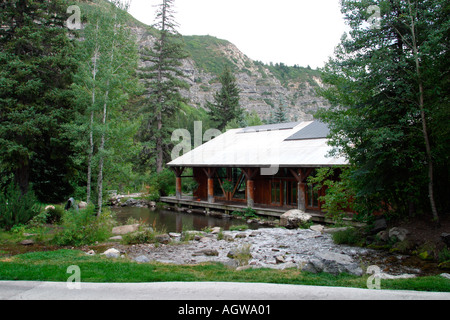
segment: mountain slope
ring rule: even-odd
[[[238,85],[241,90],[240,101],[243,108],[250,112],[255,111],[262,120],[269,120],[271,115],[280,104],[285,105],[288,121],[305,120],[311,120],[315,112],[320,108],[328,108],[328,103],[322,98],[316,96],[315,89],[322,85],[319,71],[295,66],[289,67],[283,64],[267,65],[250,59],[234,45],[228,41],[209,36],[183,36],[190,57],[183,62],[183,70],[187,76],[187,80],[191,86],[189,90],[185,90],[182,94],[191,101],[191,105],[204,108],[207,101],[212,101],[214,93],[221,88],[217,78],[226,65],[230,66],[236,76]],[[156,33],[154,29],[136,20],[130,14],[128,23],[136,35],[139,47],[153,46]],[[92,1],[77,0],[84,10],[88,10],[88,6],[92,5]],[[106,0],[96,0],[101,6]]]

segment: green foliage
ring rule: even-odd
[[[86,209],[78,210],[71,209],[65,212],[61,223],[62,230],[55,234],[53,241],[56,245],[63,246],[74,246],[91,245],[98,241],[99,242],[107,240],[111,235],[111,231],[114,224],[115,223],[109,211],[105,209],[100,216],[97,216],[95,211],[95,206],[91,204]]]
[[[150,186],[151,186],[157,190],[158,190],[160,195],[163,196],[174,195],[176,192],[175,179],[175,175],[173,171],[169,169],[165,168],[161,173],[156,173],[151,176],[150,181]]]
[[[219,39],[212,36],[184,36],[183,38],[186,44],[186,48],[198,68],[206,72],[219,76],[227,66],[228,68],[236,69],[232,61],[223,54],[222,48],[230,44],[228,41]]]
[[[243,245],[235,249],[235,252],[233,258],[234,259],[238,262],[239,266],[243,266],[248,265],[249,261],[252,257],[251,252],[251,244],[243,244]]]
[[[216,123],[218,130],[222,131],[230,121],[235,120],[241,121],[243,117],[243,111],[240,106],[239,101],[239,96],[240,90],[237,86],[236,79],[230,68],[226,67],[223,71],[219,78],[222,88],[214,94],[214,102],[208,102],[207,105],[211,119]]]
[[[332,235],[332,238],[335,243],[341,245],[361,245],[363,244],[365,240],[362,233],[357,229],[355,228],[347,228],[346,230],[334,232]]]
[[[326,213],[327,216],[337,222],[341,221],[346,214],[346,212],[352,211],[356,211],[358,212],[358,218],[363,219],[365,216],[364,211],[358,211],[359,209],[364,210],[359,204],[360,199],[357,195],[356,190],[354,186],[351,167],[344,167],[340,168],[318,168],[315,175],[311,175],[308,179],[308,183],[312,185],[316,191],[325,188],[325,194],[318,199],[323,202],[321,207]]]
[[[0,227],[10,231],[15,226],[16,226],[28,223],[33,217],[39,214],[41,208],[37,201],[37,199],[30,187],[29,191],[26,194],[22,195],[20,188],[12,181],[9,186],[0,192]]]
[[[323,70],[322,80],[328,85],[318,91],[333,104],[330,109],[321,111],[317,116],[329,124],[331,132],[331,145],[335,147],[335,154],[344,154],[353,166],[352,178],[359,198],[365,198],[367,212],[383,205],[385,210],[393,209],[404,215],[413,207],[419,210],[430,211],[429,162],[423,134],[429,135],[433,162],[440,164],[434,174],[438,205],[442,210],[448,203],[448,190],[449,162],[448,153],[440,152],[448,146],[448,136],[444,138],[444,134],[449,126],[449,117],[442,117],[443,109],[447,115],[449,107],[441,107],[449,101],[448,81],[449,59],[448,36],[450,28],[448,3],[441,0],[413,1],[372,1],[369,5],[378,5],[381,10],[380,28],[368,27],[368,1],[346,0],[342,3],[342,10],[351,28],[350,35],[344,35],[333,59],[329,61]],[[418,72],[415,59],[417,55],[422,73]],[[414,49],[413,40],[420,44],[417,53]],[[415,34],[411,28],[412,20],[416,23]],[[420,95],[424,100],[424,111],[419,100]],[[429,125],[425,131],[424,124]]]
[[[73,94],[70,88],[76,68],[73,52],[75,41],[68,36],[68,30],[64,24],[67,19],[67,4],[60,0],[53,1],[12,1],[2,2],[0,6],[0,20],[2,24],[0,31],[0,151],[0,174],[8,176],[13,174],[23,193],[26,192],[30,183],[34,183],[36,194],[41,201],[59,201],[71,192],[70,179],[73,175],[73,164],[70,157],[73,152],[72,141],[64,136],[65,131],[63,125],[71,121],[75,110],[73,106]]]
[[[148,228],[142,228],[142,230],[124,235],[123,235],[122,239],[122,243],[127,245],[140,244],[152,243],[155,242],[155,233],[151,230]]]

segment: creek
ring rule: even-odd
[[[196,230],[200,231],[206,228],[219,227],[225,230],[229,230],[231,226],[243,225],[247,225],[249,229],[255,230],[260,228],[260,225],[256,223],[247,224],[245,220],[225,219],[193,213],[186,213],[170,211],[156,208],[122,207],[112,208],[113,213],[115,213],[115,219],[121,224],[126,224],[129,218],[140,220],[144,223],[154,227],[158,231],[180,233],[185,230]]]

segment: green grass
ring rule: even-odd
[[[189,266],[172,265],[157,263],[140,264],[126,259],[109,259],[101,255],[89,256],[79,250],[60,250],[49,252],[35,252],[9,257],[0,258],[0,280],[56,281],[65,282],[71,274],[67,274],[67,268],[72,265],[80,266],[82,282],[91,282],[100,283],[104,282],[127,283],[152,282],[171,282],[175,281],[192,282],[214,281],[223,282],[254,282],[305,285],[366,288],[367,276],[359,277],[343,274],[336,276],[324,273],[320,274],[313,274],[293,269],[283,270],[261,269],[251,269],[239,271],[217,263],[213,263]],[[382,280],[381,285],[382,289],[450,292],[450,281],[438,276],[412,279],[392,280]]]

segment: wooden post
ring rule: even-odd
[[[182,186],[181,177],[178,177],[177,175],[176,180],[176,196],[177,200],[181,200],[182,198]]]
[[[254,193],[255,189],[254,182],[253,178],[255,177],[257,172],[258,172],[257,169],[253,168],[243,168],[241,169],[244,174],[246,178],[247,192],[247,204],[249,208],[253,208],[254,206]]]
[[[182,198],[182,175],[184,171],[185,168],[179,167],[174,167],[171,169],[175,172],[176,178],[176,196],[177,200],[181,200]]]
[[[298,210],[303,211],[303,212],[306,211],[306,200],[305,196],[306,192],[306,184],[301,182],[299,182],[298,185]]]
[[[212,177],[208,177],[207,186],[208,184],[208,203],[212,203],[211,204],[215,202],[214,193],[214,179]]]
[[[214,176],[216,169],[214,168],[203,168],[203,170],[205,173],[208,179],[207,182],[207,189],[208,199],[208,203],[212,203],[211,204],[215,202],[214,193]]]
[[[313,170],[312,168],[307,169],[307,170],[301,168],[299,169],[290,169],[290,171],[297,181],[298,185],[297,184],[298,198],[297,202],[298,204],[298,210],[305,211],[306,211],[306,180]]]
[[[253,208],[254,206],[254,180],[247,180],[247,204],[249,208]]]

